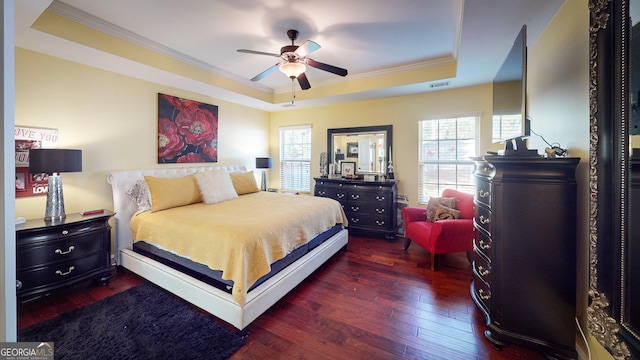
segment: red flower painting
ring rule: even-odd
[[[218,124],[218,106],[158,93],[158,163],[184,163],[217,162]]]

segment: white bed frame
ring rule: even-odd
[[[137,210],[137,206],[125,193],[137,181],[145,176],[168,177],[178,177],[222,167],[168,168],[142,170],[113,171],[108,175],[107,182],[112,185],[115,216],[116,263],[225,321],[242,330],[254,320],[301,282],[348,243],[347,229],[344,229],[248,293],[244,306],[240,306],[230,294],[147,257],[134,252],[132,248],[133,241],[130,226],[130,219]],[[242,166],[225,166],[229,172],[242,172],[247,170]]]

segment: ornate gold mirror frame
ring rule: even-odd
[[[589,238],[589,305],[587,309],[588,330],[616,359],[640,358],[640,337],[637,331],[640,327],[634,314],[638,314],[640,303],[639,299],[631,300],[631,289],[640,285],[630,283],[629,258],[637,259],[638,254],[630,254],[629,242],[630,213],[629,180],[630,176],[629,153],[630,92],[629,87],[629,49],[630,33],[629,0],[589,0],[590,18],[590,133],[589,178],[590,194]]]

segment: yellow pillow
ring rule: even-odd
[[[151,211],[153,212],[180,206],[188,205],[194,203],[201,202],[201,196],[198,185],[194,176],[189,176],[173,178],[162,178],[145,176],[145,180],[149,188],[151,195]]]
[[[240,195],[250,193],[259,192],[260,190],[257,185],[253,171],[242,173],[230,173],[231,180],[235,189],[237,194]]]

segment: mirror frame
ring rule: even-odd
[[[629,284],[625,275],[626,263],[625,251],[628,247],[629,179],[629,135],[630,109],[628,96],[629,74],[628,57],[630,33],[629,4],[628,0],[589,0],[590,21],[589,36],[590,100],[589,207],[589,304],[587,308],[587,319],[589,332],[617,359],[636,358],[640,357],[640,338],[626,322],[629,304],[626,300],[625,287]]]
[[[327,150],[328,162],[329,164],[333,163],[334,152],[333,145],[333,136],[343,134],[362,134],[378,132],[386,132],[385,141],[385,158],[389,160],[389,152],[392,147],[393,129],[393,125],[382,125],[380,126],[350,127],[351,128],[333,128],[327,130]],[[384,175],[387,176],[389,172],[388,165],[384,170]]]

